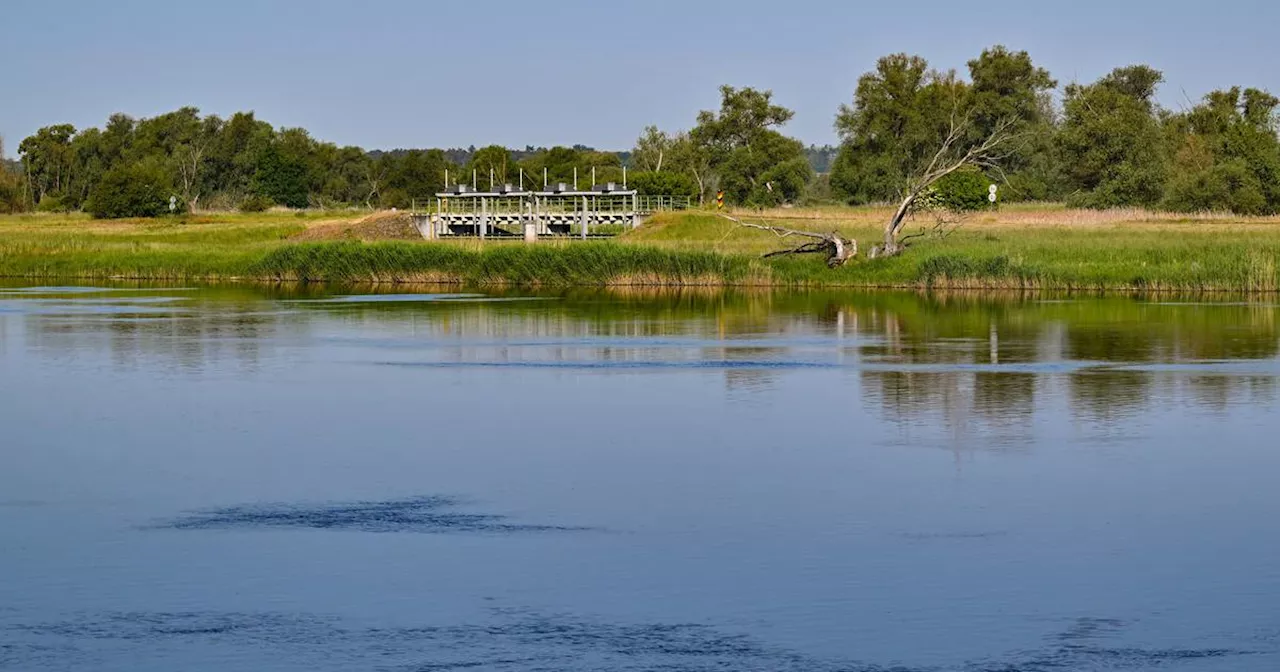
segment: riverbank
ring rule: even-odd
[[[1280,286],[1280,219],[1221,216],[1177,216],[1133,210],[1104,212],[1076,211],[1054,206],[1010,206],[999,212],[975,216],[947,239],[925,239],[900,258],[856,262],[831,271],[815,256],[760,259],[760,254],[790,245],[770,233],[741,228],[708,212],[666,214],[615,240],[590,242],[546,240],[532,246],[514,241],[455,241],[436,243],[386,239],[399,229],[380,220],[375,227],[363,213],[274,213],[195,216],[182,219],[96,221],[80,215],[0,216],[0,277],[38,279],[79,279],[212,280],[411,283],[421,282],[487,285],[584,286],[795,286],[1085,290],[1276,291]],[[866,246],[876,239],[887,212],[877,208],[826,208],[811,210],[781,210],[740,216],[816,231],[838,230]]]

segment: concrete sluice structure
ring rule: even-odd
[[[690,201],[688,197],[640,196],[638,192],[610,184],[596,185],[589,191],[570,190],[563,185],[540,191],[523,191],[508,185],[501,189],[478,192],[465,185],[459,185],[450,191],[436,194],[435,209],[420,212],[416,206],[412,214],[415,225],[427,240],[458,236],[486,237],[523,237],[531,241],[543,236],[586,237],[615,235],[638,225],[642,217],[657,211],[689,208]]]

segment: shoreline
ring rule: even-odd
[[[332,214],[206,215],[186,221],[147,220],[101,221],[78,215],[59,217],[0,217],[0,279],[39,280],[341,284],[424,285],[549,289],[581,287],[900,290],[911,291],[1001,291],[1091,293],[1275,294],[1280,291],[1280,218],[1171,220],[1157,213],[1076,211],[1048,206],[1025,206],[979,217],[945,239],[925,240],[898,257],[879,260],[857,259],[838,269],[828,269],[818,255],[761,258],[761,254],[788,246],[773,234],[741,228],[703,210],[663,215],[615,239],[589,241],[545,240],[537,242],[455,240],[434,242],[352,237],[361,219],[335,220]],[[829,227],[864,242],[876,238],[881,213],[872,207],[816,210],[814,227]],[[774,212],[745,215],[766,221]],[[316,239],[325,230],[336,237]]]

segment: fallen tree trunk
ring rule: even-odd
[[[794,248],[767,253],[762,257],[767,258],[797,254],[823,253],[827,255],[826,263],[831,269],[841,266],[858,255],[858,245],[856,240],[844,238],[838,232],[824,233],[804,231],[781,227],[746,222],[724,214],[719,214],[723,218],[743,227],[772,232],[780,238],[786,238],[794,236],[814,239],[814,242],[809,242]]]

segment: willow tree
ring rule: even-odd
[[[974,135],[975,123],[972,114],[962,113],[957,105],[949,122],[947,132],[928,160],[911,176],[891,217],[884,225],[882,239],[868,250],[869,259],[900,255],[915,239],[931,234],[944,234],[959,221],[955,211],[937,197],[936,184],[948,177],[970,167],[1000,173],[1003,164],[1015,152],[1018,139],[1022,137],[1015,119],[1006,119],[996,123],[985,135]],[[728,219],[744,227],[770,231],[782,238],[807,238],[812,240],[798,247],[769,253],[765,257],[810,253],[824,253],[829,267],[841,266],[858,255],[859,245],[855,239],[846,238],[837,231],[825,233],[747,222],[725,215]],[[925,213],[932,214],[932,223],[913,233],[906,233],[906,227],[916,216]]]
[[[956,202],[938,188],[951,176],[966,170],[1007,182],[1006,171],[1024,164],[1025,140],[1046,123],[1043,95],[1056,85],[1047,72],[1035,66],[1026,52],[1014,52],[997,45],[968,63],[971,82],[962,81],[954,71],[939,72],[918,56],[895,54],[879,59],[875,69],[860,77],[852,103],[838,109],[835,126],[843,141],[831,174],[832,189],[851,203],[896,203],[881,239],[868,250],[868,257],[897,256],[916,238],[933,233],[945,233],[958,222]],[[827,253],[830,266],[840,266],[858,254],[858,244],[835,233],[809,232],[779,227],[752,225],[785,236],[809,237],[811,242],[776,254]],[[906,233],[907,224],[928,213],[931,222],[915,233]]]

